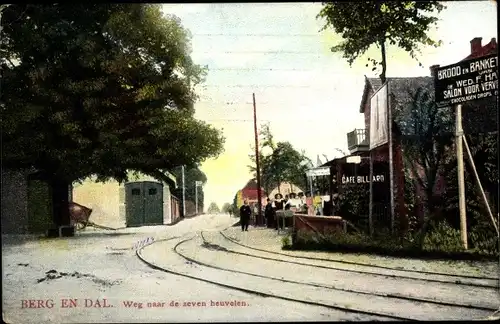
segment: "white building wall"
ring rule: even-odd
[[[75,183],[73,186],[73,201],[92,209],[90,220],[99,225],[117,228],[126,227],[125,184],[121,184],[116,181],[112,180],[105,183],[95,183],[95,177],[90,177],[81,184]],[[168,184],[163,184],[163,224],[170,224],[172,219],[171,210],[171,193]],[[161,183],[151,176],[129,172],[129,182],[137,182],[148,181]]]
[[[95,183],[95,177],[91,177],[80,183],[73,183],[73,201],[92,209],[92,213],[89,220],[99,225],[111,227],[124,227],[125,225],[124,218],[121,217],[119,207],[120,194],[119,191],[119,183],[113,180],[105,183]]]
[[[163,224],[167,225],[172,223],[171,201],[171,195],[170,188],[168,184],[164,183],[163,186]]]

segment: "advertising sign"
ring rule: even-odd
[[[389,131],[388,126],[388,87],[386,82],[371,98],[370,111],[370,136],[369,149],[371,150],[387,143],[388,141],[388,135]]]
[[[498,96],[498,78],[497,74],[498,58],[496,54],[489,55],[438,68],[434,76],[436,102],[437,106],[441,108],[489,97]]]
[[[311,169],[306,172],[306,175],[309,177],[313,177],[330,175],[330,167],[320,167],[322,168],[317,168]]]

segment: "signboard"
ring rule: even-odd
[[[498,58],[496,54],[480,57],[439,68],[436,72],[435,77],[435,89],[436,103],[438,107],[447,107],[471,101],[494,96],[498,96],[498,78],[497,74]]]
[[[243,197],[242,190],[239,190],[237,193],[237,205],[238,207],[242,206],[244,201],[243,202]]]
[[[387,143],[389,130],[388,129],[388,86],[386,82],[376,93],[372,96],[370,106],[370,128],[369,149],[371,150]]]
[[[309,177],[313,177],[330,175],[330,167],[323,167],[321,168],[317,168],[308,170],[305,174]]]
[[[342,175],[341,180],[343,185],[344,184],[369,184],[370,180],[369,181],[369,176],[361,175],[352,176]],[[373,175],[372,181],[373,183],[380,182],[385,182],[386,180],[384,174],[379,174],[381,175]]]

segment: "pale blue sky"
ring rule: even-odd
[[[347,151],[346,133],[356,128],[363,127],[363,116],[358,112],[364,83],[364,75],[375,78],[378,74],[365,67],[367,56],[381,57],[377,49],[373,48],[350,68],[340,54],[330,52],[329,48],[336,44],[339,38],[330,31],[318,33],[323,23],[315,18],[322,6],[318,3],[281,3],[265,4],[212,3],[208,4],[164,4],[164,12],[178,16],[183,25],[192,32],[193,59],[200,65],[208,65],[209,71],[205,85],[198,90],[201,98],[196,105],[196,116],[223,130],[226,137],[225,152],[217,159],[206,161],[201,167],[209,179],[205,187],[205,206],[214,201],[221,205],[225,202],[231,202],[235,194],[251,177],[247,166],[250,162],[248,155],[254,142],[253,127],[252,93],[256,94],[258,125],[271,120],[271,129],[278,141],[288,140],[299,150],[304,150],[310,158],[316,161],[316,155],[326,154],[329,159],[340,156],[335,147]],[[429,76],[429,66],[436,64],[445,65],[455,63],[470,53],[470,39],[482,36],[484,45],[497,35],[496,3],[492,1],[445,2],[447,8],[439,16],[440,20],[437,30],[432,30],[429,34],[445,43],[439,48],[423,48],[420,59],[423,64],[423,69],[403,51],[392,47],[388,47],[388,65],[387,76]]]

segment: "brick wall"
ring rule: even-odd
[[[2,183],[1,193],[2,191],[1,204],[1,216],[2,234],[23,234],[28,233],[28,199],[27,195],[28,191],[28,183],[27,179],[28,173],[20,171],[12,171],[1,169]]]

